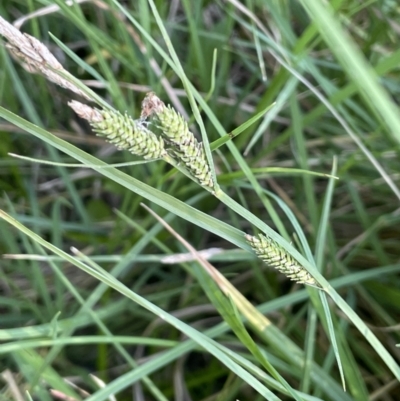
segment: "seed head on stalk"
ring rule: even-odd
[[[161,131],[161,134],[167,142],[171,145],[173,153],[186,167],[191,173],[200,185],[204,186],[211,189],[215,187],[212,177],[211,170],[205,154],[204,148],[202,143],[197,141],[193,133],[189,130],[188,125],[184,118],[169,105],[167,106],[160,100],[154,92],[149,92],[146,96],[142,103],[142,108],[141,119],[153,118]]]
[[[251,246],[259,258],[263,260],[268,265],[276,269],[294,281],[315,287],[320,288],[315,279],[310,275],[306,269],[302,266],[281,246],[269,237],[259,233],[258,236],[253,236],[246,234],[245,238]]]
[[[106,138],[106,140],[116,146],[121,150],[127,150],[133,154],[141,156],[145,159],[157,159],[165,156],[166,152],[163,139],[157,136],[146,128],[145,124],[140,120],[134,120],[127,114],[124,115],[117,111],[107,109],[99,110],[76,101],[71,101],[68,104],[80,117],[86,119],[98,135]]]

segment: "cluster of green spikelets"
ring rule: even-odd
[[[260,234],[257,236],[246,235],[246,239],[253,249],[259,258],[263,260],[268,265],[278,270],[292,280],[300,284],[304,284],[316,287],[319,287],[315,279],[310,275],[306,269],[302,266],[283,248],[273,240],[265,235]]]
[[[184,118],[170,106],[167,106],[151,91],[146,96],[142,104],[142,111],[140,120],[133,120],[129,115],[120,113],[112,109],[105,108],[99,110],[76,101],[69,102],[69,106],[82,118],[87,120],[97,134],[122,150],[126,150],[145,159],[163,159],[170,161],[171,157],[186,167],[188,173],[195,181],[215,194],[216,186],[214,182],[210,166],[206,157],[203,144],[197,141]],[[40,72],[49,80],[90,100],[89,96],[72,82],[57,72],[67,73],[46,46],[35,38],[21,32],[6,21],[0,15],[0,36],[5,37],[7,41],[6,46],[11,53],[29,67],[29,72]],[[280,246],[270,238],[261,235],[257,237],[246,235],[246,239],[260,258],[292,279],[300,283],[316,286],[316,282],[312,276]],[[149,130],[148,126],[153,122],[160,131],[158,135]]]
[[[215,189],[210,167],[205,154],[203,145],[197,141],[194,135],[188,128],[187,122],[171,106],[167,106],[151,91],[145,98],[142,104],[141,118],[137,120],[132,119],[128,114],[123,115],[117,111],[110,109],[95,109],[73,100],[69,104],[79,116],[87,120],[98,135],[103,137],[109,142],[121,149],[127,150],[136,155],[141,156],[146,159],[159,159],[168,155],[184,165],[194,180],[208,189]],[[152,121],[160,131],[158,136],[147,128]]]
[[[151,91],[143,100],[141,117],[137,121],[128,116],[111,109],[98,110],[73,100],[69,103],[70,107],[82,118],[86,119],[97,134],[122,150],[126,150],[145,159],[156,159],[163,158],[168,155],[173,157],[184,165],[194,180],[208,189],[213,190],[214,186],[210,167],[206,158],[203,145],[197,141],[193,133],[189,130],[187,122],[171,106],[167,106]],[[246,235],[246,239],[260,259],[270,266],[275,268],[292,280],[302,284],[318,287],[317,282],[287,251],[269,237],[260,234],[255,236]],[[146,128],[153,123],[161,132],[157,135]]]

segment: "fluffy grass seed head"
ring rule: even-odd
[[[259,234],[257,236],[253,236],[246,234],[245,237],[247,241],[251,246],[260,259],[270,266],[276,269],[297,283],[304,284],[319,288],[319,285],[303,266],[302,266],[283,248],[273,240],[265,235]]]
[[[134,120],[127,114],[123,115],[117,111],[109,110],[98,110],[76,101],[71,101],[68,104],[80,117],[86,119],[90,124],[98,135],[106,138],[108,142],[113,143],[119,150],[127,150],[136,155],[142,156],[146,159],[154,159],[161,158],[166,155],[166,151],[164,147],[164,141],[146,128],[143,122]]]
[[[197,180],[199,184],[210,188],[214,188],[211,171],[205,154],[203,145],[197,141],[193,133],[189,130],[188,125],[184,118],[178,113],[170,105],[166,106],[157,96],[154,92],[149,92],[144,99],[142,103],[142,108],[141,119],[146,119],[150,117],[155,118],[157,124],[167,142],[172,145],[173,152],[176,157],[183,162],[188,169]]]

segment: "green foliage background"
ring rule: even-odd
[[[138,118],[144,93],[152,90],[186,116],[197,135],[215,145],[223,134],[239,134],[212,152],[218,181],[226,196],[217,198],[162,161],[112,168],[97,167],[140,160],[127,152],[120,152],[93,133],[67,106],[69,99],[78,97],[23,69],[2,46],[0,50],[0,189],[0,209],[16,220],[0,220],[0,330],[0,399],[18,399],[9,384],[14,381],[23,397],[41,400],[53,400],[52,388],[79,400],[87,397],[63,379],[68,378],[97,401],[115,394],[117,399],[186,400],[398,400],[400,371],[397,327],[400,301],[399,146],[400,7],[396,1],[305,0],[297,1],[122,1],[85,2],[69,7],[63,1],[9,0],[0,3],[0,15],[11,23],[28,15],[20,29],[43,41],[71,74],[84,82],[118,110]],[[327,297],[319,297],[319,291],[294,284],[256,259],[243,237],[263,229],[274,229],[277,240],[296,250],[333,285],[324,287]],[[222,248],[210,261],[265,317],[236,297],[226,298],[195,261],[166,265],[164,256],[188,251],[139,204],[143,202],[160,215],[196,249]],[[11,157],[9,152],[60,164],[40,164]],[[343,369],[347,390],[343,392],[339,369]],[[87,256],[70,256],[72,246]],[[96,168],[64,166],[79,162]],[[260,119],[250,119],[274,104]],[[104,388],[88,375],[102,379]]]

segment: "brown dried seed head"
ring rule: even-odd
[[[141,119],[145,119],[149,117],[153,114],[155,113],[156,114],[160,112],[165,108],[165,104],[158,97],[155,93],[156,92],[148,92],[142,102],[142,109],[140,117]]]
[[[60,86],[70,90],[89,100],[91,98],[69,80],[59,74],[58,71],[62,72],[66,75],[69,75],[59,62],[44,44],[32,36],[22,33],[0,16],[0,35],[5,37],[8,42],[6,46],[12,56],[16,58],[21,63],[25,69],[31,73],[41,73],[49,80]]]

